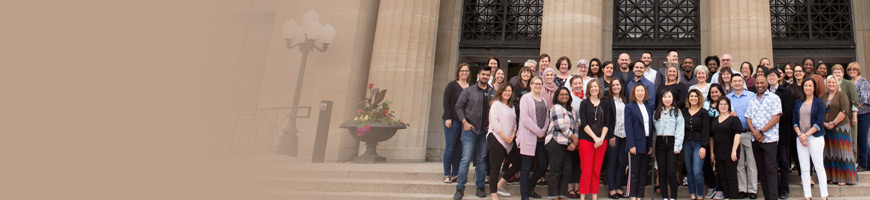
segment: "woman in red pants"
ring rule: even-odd
[[[613,103],[604,96],[601,84],[598,80],[592,80],[587,85],[588,98],[581,103],[580,108],[581,113],[580,117],[581,124],[578,131],[578,149],[581,162],[581,175],[579,183],[579,191],[581,200],[585,199],[586,194],[592,194],[592,199],[597,199],[597,194],[599,190],[599,179],[604,157],[607,147],[605,143],[613,134],[615,120],[615,112]]]

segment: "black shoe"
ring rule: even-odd
[[[788,193],[780,193],[779,195],[779,199],[788,199]]]
[[[485,189],[483,188],[477,188],[476,196],[481,197],[479,198],[484,198],[486,196],[485,191]]]
[[[738,195],[733,199],[742,199],[746,198],[746,193],[744,192],[739,192]]]
[[[538,199],[543,198],[535,192],[533,191],[530,192],[532,193],[528,196],[531,198]]]
[[[749,193],[748,196],[750,199],[756,199],[757,197],[756,193]]]
[[[461,200],[463,198],[464,194],[464,190],[457,189],[455,194],[454,195],[453,199],[456,200]]]

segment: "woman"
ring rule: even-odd
[[[579,117],[581,114],[580,105],[587,96],[584,92],[583,85],[584,78],[579,76],[575,76],[570,79],[570,84],[574,91],[570,93],[572,98],[571,105],[572,111],[574,114],[576,120],[577,120],[575,124],[579,125],[581,122]],[[568,186],[568,191],[567,198],[580,198],[580,195],[577,193],[579,189],[579,185],[580,173],[576,172],[572,172]],[[572,164],[572,169],[579,169],[580,163],[580,159],[579,154],[576,147],[570,152]],[[575,136],[578,132],[580,131],[575,131]],[[588,77],[586,81],[590,80]]]
[[[493,57],[489,57],[487,61],[487,66],[494,70],[499,68],[500,62],[497,58]],[[493,85],[495,78],[495,73],[490,73],[491,77],[489,77],[488,84]],[[496,87],[495,87],[493,88],[498,88]]]
[[[657,93],[656,97],[659,97],[660,101],[663,92],[669,90],[672,92],[674,107],[681,108],[685,106],[685,100],[684,98],[688,90],[688,86],[680,81],[679,66],[677,63],[669,63],[665,69],[665,82],[662,86],[657,88]],[[657,104],[661,104],[661,102],[657,100]]]
[[[604,89],[604,93],[609,94],[610,94],[611,83],[614,78],[615,80],[615,77],[613,77],[613,63],[610,61],[604,61],[602,65],[602,70],[603,74],[600,79]]]
[[[794,67],[797,65],[794,63],[788,63],[783,69],[785,75],[786,76],[782,79],[789,84],[793,84],[795,83],[794,76]]]
[[[552,98],[554,94],[556,89],[560,87],[556,82],[556,78],[557,78],[556,74],[554,70],[549,68],[544,70],[543,81],[544,82],[543,89],[541,93],[541,95],[548,103],[547,111],[548,110],[553,106],[548,102],[552,102]]]
[[[490,164],[490,175],[493,177],[498,177],[502,165],[498,164],[503,162],[506,158],[511,164],[499,181],[495,182],[490,182],[490,192],[493,199],[498,199],[498,194],[511,195],[503,189],[507,181],[517,173],[520,169],[521,160],[519,151],[513,141],[516,136],[516,117],[513,107],[513,87],[508,84],[497,90],[492,101],[490,103],[489,118],[489,130],[487,134],[487,142]]]
[[[710,118],[707,110],[703,108],[704,97],[701,91],[697,89],[691,89],[687,97],[686,108],[682,108],[682,113],[685,119],[685,133],[683,147],[686,151],[684,154],[685,168],[687,171],[689,192],[692,200],[699,199],[703,199],[704,180],[703,173],[704,160],[707,154],[706,148],[709,144]]]
[[[703,164],[704,182],[707,186],[708,190],[704,197],[704,198],[709,199],[715,198],[720,199],[724,198],[724,193],[720,185],[722,178],[717,178],[713,171],[713,167],[712,158],[710,159],[705,159]],[[724,90],[718,83],[712,83],[708,94],[705,99],[703,109],[705,109],[711,120],[716,119],[719,115],[718,105],[716,102],[725,95]],[[707,152],[706,157],[711,157],[713,153],[712,150]],[[736,112],[732,111],[731,115],[736,117]]]
[[[589,73],[588,73],[591,78],[595,78],[597,79],[602,77],[601,67],[602,65],[601,61],[597,58],[592,58],[590,62],[589,63]]]
[[[839,85],[837,81],[833,76],[829,76],[826,80],[827,92],[822,95],[822,99],[825,103],[826,109],[824,128],[826,133],[825,138],[825,169],[830,182],[842,185],[857,183],[857,172],[855,168],[855,158],[852,149],[850,129],[849,122],[851,105],[845,93],[839,90]]]
[[[678,184],[676,173],[677,165],[676,167],[677,160],[676,156],[681,152],[684,138],[684,119],[682,114],[676,106],[675,92],[670,89],[665,89],[659,97],[659,104],[656,109],[654,115],[654,119],[656,134],[656,162],[658,165],[658,175],[661,187],[661,194],[663,199],[675,199],[677,195]],[[669,71],[672,68],[668,67]]]
[[[861,66],[856,62],[852,62],[847,66],[847,71],[852,83],[854,84],[858,95],[858,109],[857,122],[858,126],[857,130],[858,148],[858,159],[859,171],[865,170],[870,168],[870,145],[868,145],[868,129],[870,129],[870,103],[870,82],[861,76]]]
[[[743,62],[740,67],[740,71],[745,80],[744,88],[754,92],[755,84],[755,76],[753,76],[753,67],[751,63],[749,62]]]
[[[626,132],[624,120],[615,120],[613,135],[609,140],[606,155],[607,174],[606,174],[609,193],[609,198],[614,199],[627,197],[621,187],[623,182],[625,182],[625,170],[627,163],[627,154],[625,154],[625,148]],[[624,94],[623,89],[624,81],[618,78],[614,78],[610,83],[611,85],[611,89],[607,96],[614,105],[615,114],[614,119],[625,119],[624,113],[626,104],[622,94]]]
[[[442,159],[444,174],[443,183],[452,183],[457,181],[459,163],[461,158],[462,146],[460,142],[461,124],[457,123],[455,127],[453,123],[461,121],[456,113],[454,108],[462,91],[469,86],[470,69],[468,63],[459,64],[455,73],[455,80],[448,83],[444,91],[443,98],[443,107],[444,109],[442,117],[444,124],[445,147]]]
[[[534,192],[535,181],[542,177],[547,167],[548,163],[546,153],[544,150],[543,139],[550,120],[548,119],[548,103],[543,95],[543,81],[538,77],[534,77],[531,82],[532,84],[532,92],[521,97],[520,108],[521,108],[517,134],[517,145],[520,149],[521,159],[522,157],[520,179],[522,199],[527,199],[531,196],[539,198],[541,197]],[[529,172],[535,159],[537,161],[534,174],[529,177]],[[553,70],[548,68],[544,71],[548,71],[552,74]]]
[[[716,56],[709,56],[705,58],[704,63],[708,68],[708,75],[707,82],[712,83],[716,83],[714,82],[718,81],[718,77],[715,77],[715,76],[719,69],[720,59]]]
[[[493,68],[491,69],[495,69],[494,74],[494,79],[492,83],[493,88],[494,88],[498,89],[507,84],[506,78],[506,73],[504,69],[500,68]]]
[[[651,106],[643,103],[649,100],[646,88],[643,84],[636,84],[629,94],[630,102],[626,105],[624,118],[626,133],[626,149],[629,154],[629,162],[630,166],[629,170],[628,195],[630,200],[638,200],[644,198],[644,189],[646,182],[647,167],[649,164],[649,153],[651,153],[651,142],[650,135],[653,131],[652,111]]]
[[[849,81],[845,81],[844,76],[846,72],[842,65],[838,64],[834,64],[830,70],[831,75],[837,80],[838,85],[840,89],[839,90],[845,93],[850,104],[849,109],[850,112],[848,124],[850,128],[849,132],[852,140],[852,146],[853,150],[857,150],[857,134],[857,121],[858,107],[859,105],[857,89],[853,83]],[[860,156],[854,153],[853,153],[856,162]]]
[[[551,60],[550,56],[547,54],[541,54],[539,58],[538,68],[536,72],[535,71],[534,76],[542,76],[543,74],[543,70],[549,68],[550,68],[550,64]]]
[[[716,167],[720,179],[723,179],[721,186],[724,193],[724,200],[738,197],[737,178],[737,153],[739,149],[740,135],[739,133],[742,132],[743,128],[739,120],[736,116],[731,115],[731,101],[727,98],[720,98],[715,103],[720,115],[712,120],[711,125],[711,131],[710,146],[713,153],[711,158]]]
[[[565,84],[572,75],[568,72],[571,68],[571,62],[569,58],[565,56],[563,56],[558,59],[557,60],[557,66],[558,72],[555,77],[555,81],[556,85],[560,87],[565,85]],[[584,61],[586,60],[582,60],[580,61]],[[578,64],[579,68],[580,64]],[[578,72],[580,71],[579,69]]]
[[[816,68],[816,74],[817,74],[823,77],[827,77],[828,75],[828,68],[826,64],[822,63],[820,63]]]
[[[514,97],[513,102],[513,107],[517,116],[519,116],[519,103],[522,96],[531,92],[531,88],[530,81],[534,73],[533,69],[526,67],[522,67],[519,72],[518,78],[512,78],[511,84],[512,88],[516,88],[514,92],[512,92]]]
[[[710,84],[706,82],[709,71],[707,71],[707,67],[703,65],[698,65],[694,70],[695,75],[697,82],[697,84],[693,85],[688,88],[688,90],[697,89],[702,93],[701,97],[705,97],[708,93],[710,88]]]
[[[580,116],[582,122],[578,131],[578,149],[581,160],[581,175],[579,183],[579,191],[581,200],[585,199],[585,194],[591,194],[592,199],[597,199],[597,194],[599,190],[600,173],[607,147],[605,144],[612,134],[615,121],[614,110],[612,103],[607,99],[605,99],[601,84],[598,80],[592,80],[587,84],[588,98],[581,103],[580,109],[582,112]]]
[[[550,161],[549,165],[550,169],[548,181],[548,199],[565,199],[567,196],[568,184],[572,173],[572,157],[569,153],[577,147],[577,136],[574,131],[576,119],[572,111],[570,93],[566,87],[560,87],[555,93],[553,104],[555,105],[550,109],[549,117],[551,122],[547,130],[547,134],[545,140],[545,147]]]
[[[731,81],[732,74],[731,69],[727,68],[722,68],[719,72],[718,83],[725,89],[724,93],[727,94],[731,92],[732,90],[730,81]]]
[[[815,96],[816,90],[814,79],[807,79],[800,82],[795,82],[801,85],[802,93],[802,97],[796,101],[794,109],[793,126],[797,136],[796,147],[797,145],[797,154],[801,172],[800,174],[804,196],[807,200],[811,199],[812,195],[811,185],[810,158],[816,171],[820,172],[824,171],[825,165],[823,159],[824,149],[826,145],[824,140],[825,130],[821,128],[825,119],[825,105],[822,100]],[[827,199],[828,193],[826,184],[821,184],[819,189],[822,199]],[[826,173],[817,173],[818,183],[823,183],[827,182]]]

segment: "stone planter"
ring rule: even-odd
[[[348,122],[343,124],[339,127],[348,129],[350,134],[356,139],[362,142],[366,142],[366,150],[364,154],[354,158],[354,161],[360,163],[379,163],[386,162],[386,158],[377,154],[376,149],[379,142],[382,142],[392,138],[399,129],[404,129],[407,127],[403,124],[396,124],[392,125],[384,124],[369,124],[370,128],[369,131],[361,135],[357,133],[358,123]]]

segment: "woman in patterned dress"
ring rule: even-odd
[[[839,90],[839,84],[834,76],[829,76],[825,82],[828,91],[822,95],[822,99],[825,104],[826,112],[824,126],[826,130],[825,138],[826,142],[824,153],[825,170],[829,181],[840,185],[857,183],[856,161],[852,149],[851,137],[849,124],[851,113],[851,105],[845,93]]]

